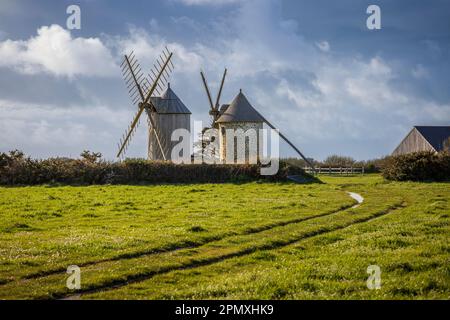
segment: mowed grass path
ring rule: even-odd
[[[82,298],[123,299],[232,298],[236,299],[359,298],[450,298],[450,227],[450,184],[386,183],[378,175],[359,177],[322,177],[326,184],[299,185],[290,183],[276,184],[265,183],[202,185],[56,187],[0,188],[0,298],[66,298],[75,293],[65,288],[67,266],[74,264],[81,267]],[[366,288],[367,265],[378,264],[382,271],[382,289],[373,291]],[[351,208],[355,203],[345,191],[358,192],[366,198],[359,208]]]

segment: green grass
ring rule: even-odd
[[[380,299],[450,299],[450,189],[448,183],[411,183],[385,182],[377,175],[350,177],[321,177],[325,184],[264,183],[139,186],[42,187],[0,188],[0,299],[62,298],[81,293],[84,299]],[[80,265],[82,289],[77,293],[65,287],[67,265]],[[370,290],[366,288],[367,265],[378,264],[382,272],[382,289]],[[366,199],[360,207],[352,208],[355,203],[345,191],[357,192]]]

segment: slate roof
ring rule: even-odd
[[[251,105],[248,101],[244,94],[240,90],[240,92],[234,99],[231,103],[223,112],[219,118],[216,122],[218,123],[235,122],[264,122],[264,120],[261,116]]]
[[[419,131],[419,132],[433,147],[436,151],[442,151],[443,149],[443,142],[450,137],[450,126],[415,126],[414,128]]]
[[[164,114],[191,114],[190,110],[189,110],[173,91],[169,85],[166,91],[163,93],[161,97],[151,97],[150,99],[155,108],[157,113]]]

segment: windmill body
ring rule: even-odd
[[[220,148],[219,157],[222,162],[228,159],[232,159],[236,162],[242,160],[246,163],[256,163],[259,161],[261,136],[259,134],[263,128],[264,120],[254,108],[250,104],[242,91],[234,98],[230,105],[223,105],[220,110],[220,115],[216,121],[219,131],[219,144]],[[249,133],[257,133],[253,136],[247,135]],[[239,159],[238,155],[243,155],[242,159]],[[250,146],[253,141],[254,147]],[[244,143],[238,143],[239,140]]]
[[[185,129],[190,131],[190,119],[191,113],[189,110],[173,91],[169,85],[166,91],[159,97],[151,97],[150,100],[154,110],[147,108],[146,110],[148,117],[151,117],[155,125],[154,130],[150,124],[149,129],[148,158],[151,160],[171,160],[171,153],[173,148],[179,141],[171,142],[171,134],[177,129]],[[160,149],[159,143],[162,145]]]

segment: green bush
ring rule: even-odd
[[[234,165],[178,164],[138,159],[128,159],[122,162],[109,162],[100,160],[99,154],[83,152],[82,159],[54,158],[39,160],[29,158],[19,151],[13,151],[8,154],[0,152],[0,185],[28,185],[51,184],[57,183],[61,184],[80,185],[105,184],[146,184],[169,183],[206,183],[239,182],[263,180],[274,181],[285,181],[289,175],[297,175],[302,176],[304,181],[314,182],[319,180],[304,172],[302,168],[281,161],[279,172],[273,176],[261,176],[259,165]]]
[[[382,172],[383,175],[386,179],[400,181],[450,181],[450,152],[444,152],[439,153],[429,152],[418,152],[404,155],[393,156],[387,159],[386,164]]]

